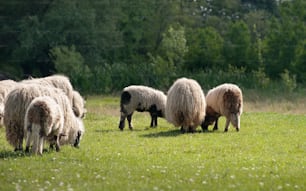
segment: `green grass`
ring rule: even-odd
[[[179,130],[168,123],[163,119],[159,119],[159,125],[156,129],[149,128],[150,118],[147,113],[136,113],[133,119],[134,131],[130,131],[127,126],[123,132],[118,130],[119,114],[119,97],[96,97],[88,98],[87,103],[88,113],[85,120],[86,132],[79,150],[65,145],[60,152],[47,152],[40,156],[30,156],[21,152],[15,153],[5,139],[5,130],[0,128],[0,190],[154,190],[290,190],[306,190],[306,166],[306,133],[305,129],[306,119],[304,115],[246,111],[241,117],[241,130],[238,134],[232,127],[228,133],[223,133],[225,118],[220,119],[220,130],[216,132],[187,134],[181,134]]]

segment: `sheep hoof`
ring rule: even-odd
[[[128,128],[131,130],[133,130],[133,127],[131,126]]]
[[[119,125],[119,129],[122,130],[123,130],[125,125],[124,126],[124,121],[120,121]]]
[[[228,129],[225,129],[224,132],[228,132]]]
[[[238,128],[236,128],[236,131],[239,132],[241,130]]]

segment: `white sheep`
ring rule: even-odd
[[[133,128],[131,121],[132,117],[134,111],[142,112],[147,111],[150,113],[151,118],[151,122],[150,127],[157,127],[157,117],[164,117],[167,96],[163,92],[150,87],[139,85],[130,85],[132,86],[125,87],[121,95],[120,106],[120,111],[121,115],[119,125],[120,130],[123,130],[125,125],[126,117],[129,125],[129,129],[132,130]]]
[[[26,151],[29,151],[30,145],[33,140],[32,151],[33,154],[38,154],[42,155],[43,149],[44,140],[50,140],[51,145],[55,144],[56,148],[56,152],[60,150],[60,144],[59,142],[61,133],[62,133],[64,125],[64,116],[61,107],[56,103],[54,99],[48,96],[40,96],[42,97],[37,97],[32,100],[26,111],[25,116],[24,128],[26,135]]]
[[[76,117],[73,112],[72,107],[69,100],[66,95],[63,91],[57,88],[53,88],[49,86],[43,86],[35,84],[20,84],[13,90],[9,93],[6,99],[5,105],[4,120],[4,124],[6,128],[6,137],[8,141],[11,145],[15,147],[15,150],[22,150],[22,146],[24,135],[24,119],[26,110],[29,105],[34,98],[41,96],[49,96],[55,100],[60,106],[62,110],[64,117],[64,124],[63,135],[60,140],[60,144],[72,144],[77,147],[84,131],[84,128],[82,120]]]
[[[227,132],[229,127],[230,121],[237,131],[241,130],[240,129],[240,116],[243,111],[243,97],[241,89],[237,85],[233,84],[226,83],[218,86],[210,90],[209,91],[206,96],[206,102],[207,104],[205,121],[203,122],[202,127],[203,131],[207,131],[209,125],[215,124],[213,130],[218,130],[218,120],[220,116],[226,116],[225,132]]]
[[[166,117],[167,121],[173,124],[177,127],[181,126],[181,132],[194,132],[198,125],[199,125],[203,122],[205,115],[205,109],[206,105],[204,93],[201,87],[198,82],[192,79],[184,78],[178,78],[173,84],[168,91],[167,96],[166,113]]]
[[[76,116],[83,116],[86,114],[84,113],[78,113],[81,112],[85,112],[85,110],[78,107],[82,105],[84,106],[84,99],[80,96],[75,93],[74,92],[73,87],[68,77],[64,75],[55,74],[50,76],[39,78],[30,78],[26,80],[21,81],[21,83],[28,84],[39,84],[39,85],[55,87],[63,90],[66,94],[73,107],[77,113],[76,112]]]
[[[1,80],[0,83],[0,127],[4,126],[3,125],[4,106],[4,102],[7,95],[15,86],[18,83],[12,80]]]

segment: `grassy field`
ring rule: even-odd
[[[88,98],[87,105],[88,113],[85,120],[86,133],[81,143],[80,149],[64,146],[60,152],[47,152],[42,156],[30,156],[20,152],[12,152],[13,148],[6,141],[4,128],[0,129],[0,190],[125,190],[214,190],[306,190],[306,155],[306,120],[304,102],[303,97],[299,101],[292,99],[273,99],[264,101],[259,97],[246,96],[245,103],[245,111],[241,118],[241,131],[237,133],[232,127],[228,133],[223,133],[225,119],[221,117],[220,124],[220,130],[216,132],[184,134],[163,119],[159,119],[159,127],[154,129],[149,128],[150,118],[148,114],[142,113],[135,113],[133,120],[135,129],[131,131],[127,128],[122,132],[118,130],[119,114],[119,97],[110,97],[96,96]]]

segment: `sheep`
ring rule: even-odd
[[[33,154],[38,154],[42,155],[44,139],[50,140],[53,145],[55,141],[56,151],[60,151],[60,146],[59,142],[60,136],[63,130],[64,120],[64,116],[59,104],[56,103],[55,100],[48,96],[40,96],[42,97],[37,97],[32,100],[26,111],[25,116],[24,128],[26,135],[26,151],[28,152],[32,140],[33,142],[32,150]]]
[[[150,87],[139,85],[130,85],[132,86],[125,87],[122,92],[121,96],[120,105],[120,111],[121,117],[120,115],[119,129],[123,131],[125,124],[125,119],[127,118],[130,130],[134,130],[131,122],[132,120],[132,116],[134,111],[142,112],[147,111],[150,113],[151,118],[151,122],[150,127],[155,127],[158,125],[157,120],[158,117],[164,117],[167,96],[161,91]]]
[[[29,105],[34,98],[41,96],[49,96],[55,100],[60,106],[62,110],[64,117],[64,127],[60,141],[60,145],[67,144],[72,144],[77,148],[84,132],[84,126],[82,120],[76,117],[73,112],[72,107],[69,100],[66,95],[63,91],[57,88],[53,88],[48,86],[43,86],[35,84],[20,84],[13,90],[9,93],[6,99],[5,105],[4,120],[4,124],[6,128],[6,137],[8,141],[11,145],[15,147],[15,150],[22,150],[22,144],[24,136],[24,121],[26,110]]]
[[[30,78],[26,80],[21,81],[21,83],[26,84],[37,84],[47,86],[55,87],[61,89],[65,92],[69,99],[74,109],[75,115],[78,116],[83,116],[86,114],[84,113],[79,113],[81,112],[85,112],[85,110],[78,107],[80,106],[84,106],[84,99],[79,95],[75,93],[71,84],[69,78],[63,75],[56,74],[50,76],[39,78]]]
[[[17,83],[16,81],[12,80],[1,80],[0,83],[0,127],[4,126],[3,125],[4,106],[4,102],[7,95],[14,87]]]
[[[233,84],[226,83],[218,86],[210,90],[209,91],[206,96],[206,104],[207,102],[206,115],[205,120],[201,126],[204,132],[208,130],[208,126],[213,124],[215,122],[213,130],[218,130],[218,120],[220,116],[226,116],[225,132],[228,132],[230,121],[237,131],[237,133],[240,129],[240,116],[243,111],[243,97],[241,89],[237,85]]]
[[[177,127],[181,126],[181,130],[183,133],[188,132],[195,132],[197,126],[203,122],[205,115],[205,109],[206,105],[204,93],[200,85],[194,80],[183,77],[176,80],[173,84],[168,91],[167,95],[166,112],[166,117],[167,121],[173,124]]]

